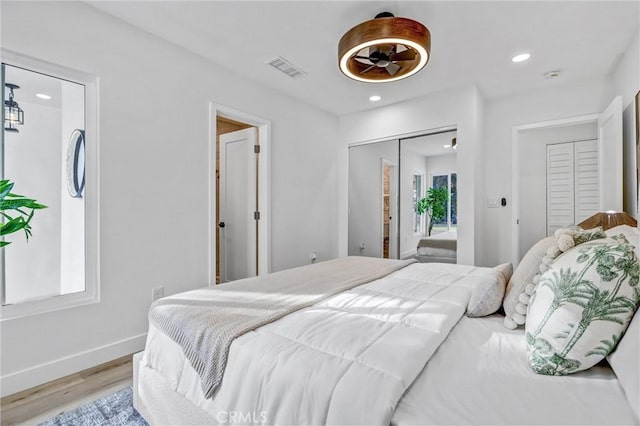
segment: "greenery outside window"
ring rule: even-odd
[[[457,173],[455,172],[447,173],[437,174],[431,175],[432,185],[433,188],[446,188],[448,193],[448,200],[446,204],[446,215],[438,220],[434,221],[433,228],[433,233],[448,231],[457,229]]]

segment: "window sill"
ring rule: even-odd
[[[56,296],[38,300],[29,301],[6,305],[0,307],[0,322],[62,310],[100,302],[98,293],[92,294],[86,291],[71,294]]]

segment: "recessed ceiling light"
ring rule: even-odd
[[[445,145],[443,145],[443,148],[449,148],[452,146],[448,144]]]
[[[42,99],[49,100],[51,99],[51,96],[45,94],[39,93],[36,94],[37,97]]]
[[[512,58],[512,62],[516,63],[525,61],[529,59],[530,58],[530,54],[528,53],[523,53],[517,55]]]
[[[372,102],[376,102],[381,100],[382,99],[381,96],[377,95],[373,95],[369,97],[369,100]]]

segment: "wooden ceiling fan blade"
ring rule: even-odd
[[[392,76],[396,74],[402,67],[400,65],[393,63],[389,63],[385,68],[388,73]]]
[[[395,44],[379,44],[377,45],[376,46],[377,50],[384,54],[388,56],[392,55],[395,52],[396,46]]]
[[[360,72],[360,74],[362,74],[366,73],[372,69],[376,67],[376,65],[374,64],[372,65]]]
[[[413,60],[416,58],[416,54],[414,50],[410,49],[408,49],[401,52],[392,55],[390,59],[393,61],[404,61]]]

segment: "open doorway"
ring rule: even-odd
[[[252,156],[253,145],[259,145],[254,126],[217,115],[216,120],[216,164],[215,183],[216,205],[215,220],[217,224],[215,235],[216,243],[216,284],[227,281],[256,275],[258,258],[257,247],[257,237],[258,221],[255,219],[255,232],[249,219],[253,212],[258,210],[257,205],[258,200],[257,159]]]
[[[617,96],[602,113],[523,125],[513,128],[512,173],[513,183],[512,236],[512,262],[515,267],[533,244],[546,236],[553,234],[557,228],[578,223],[599,211],[623,211],[623,175],[622,100]]]
[[[396,258],[397,248],[397,226],[394,225],[397,221],[397,200],[396,165],[389,160],[383,159],[382,162],[382,216],[383,220],[382,237],[382,258]]]
[[[210,198],[211,214],[210,251],[210,281],[216,284],[268,273],[270,260],[268,249],[269,243],[269,190],[268,152],[270,132],[270,122],[231,109],[212,105],[211,114],[212,121],[210,177],[211,187]]]

